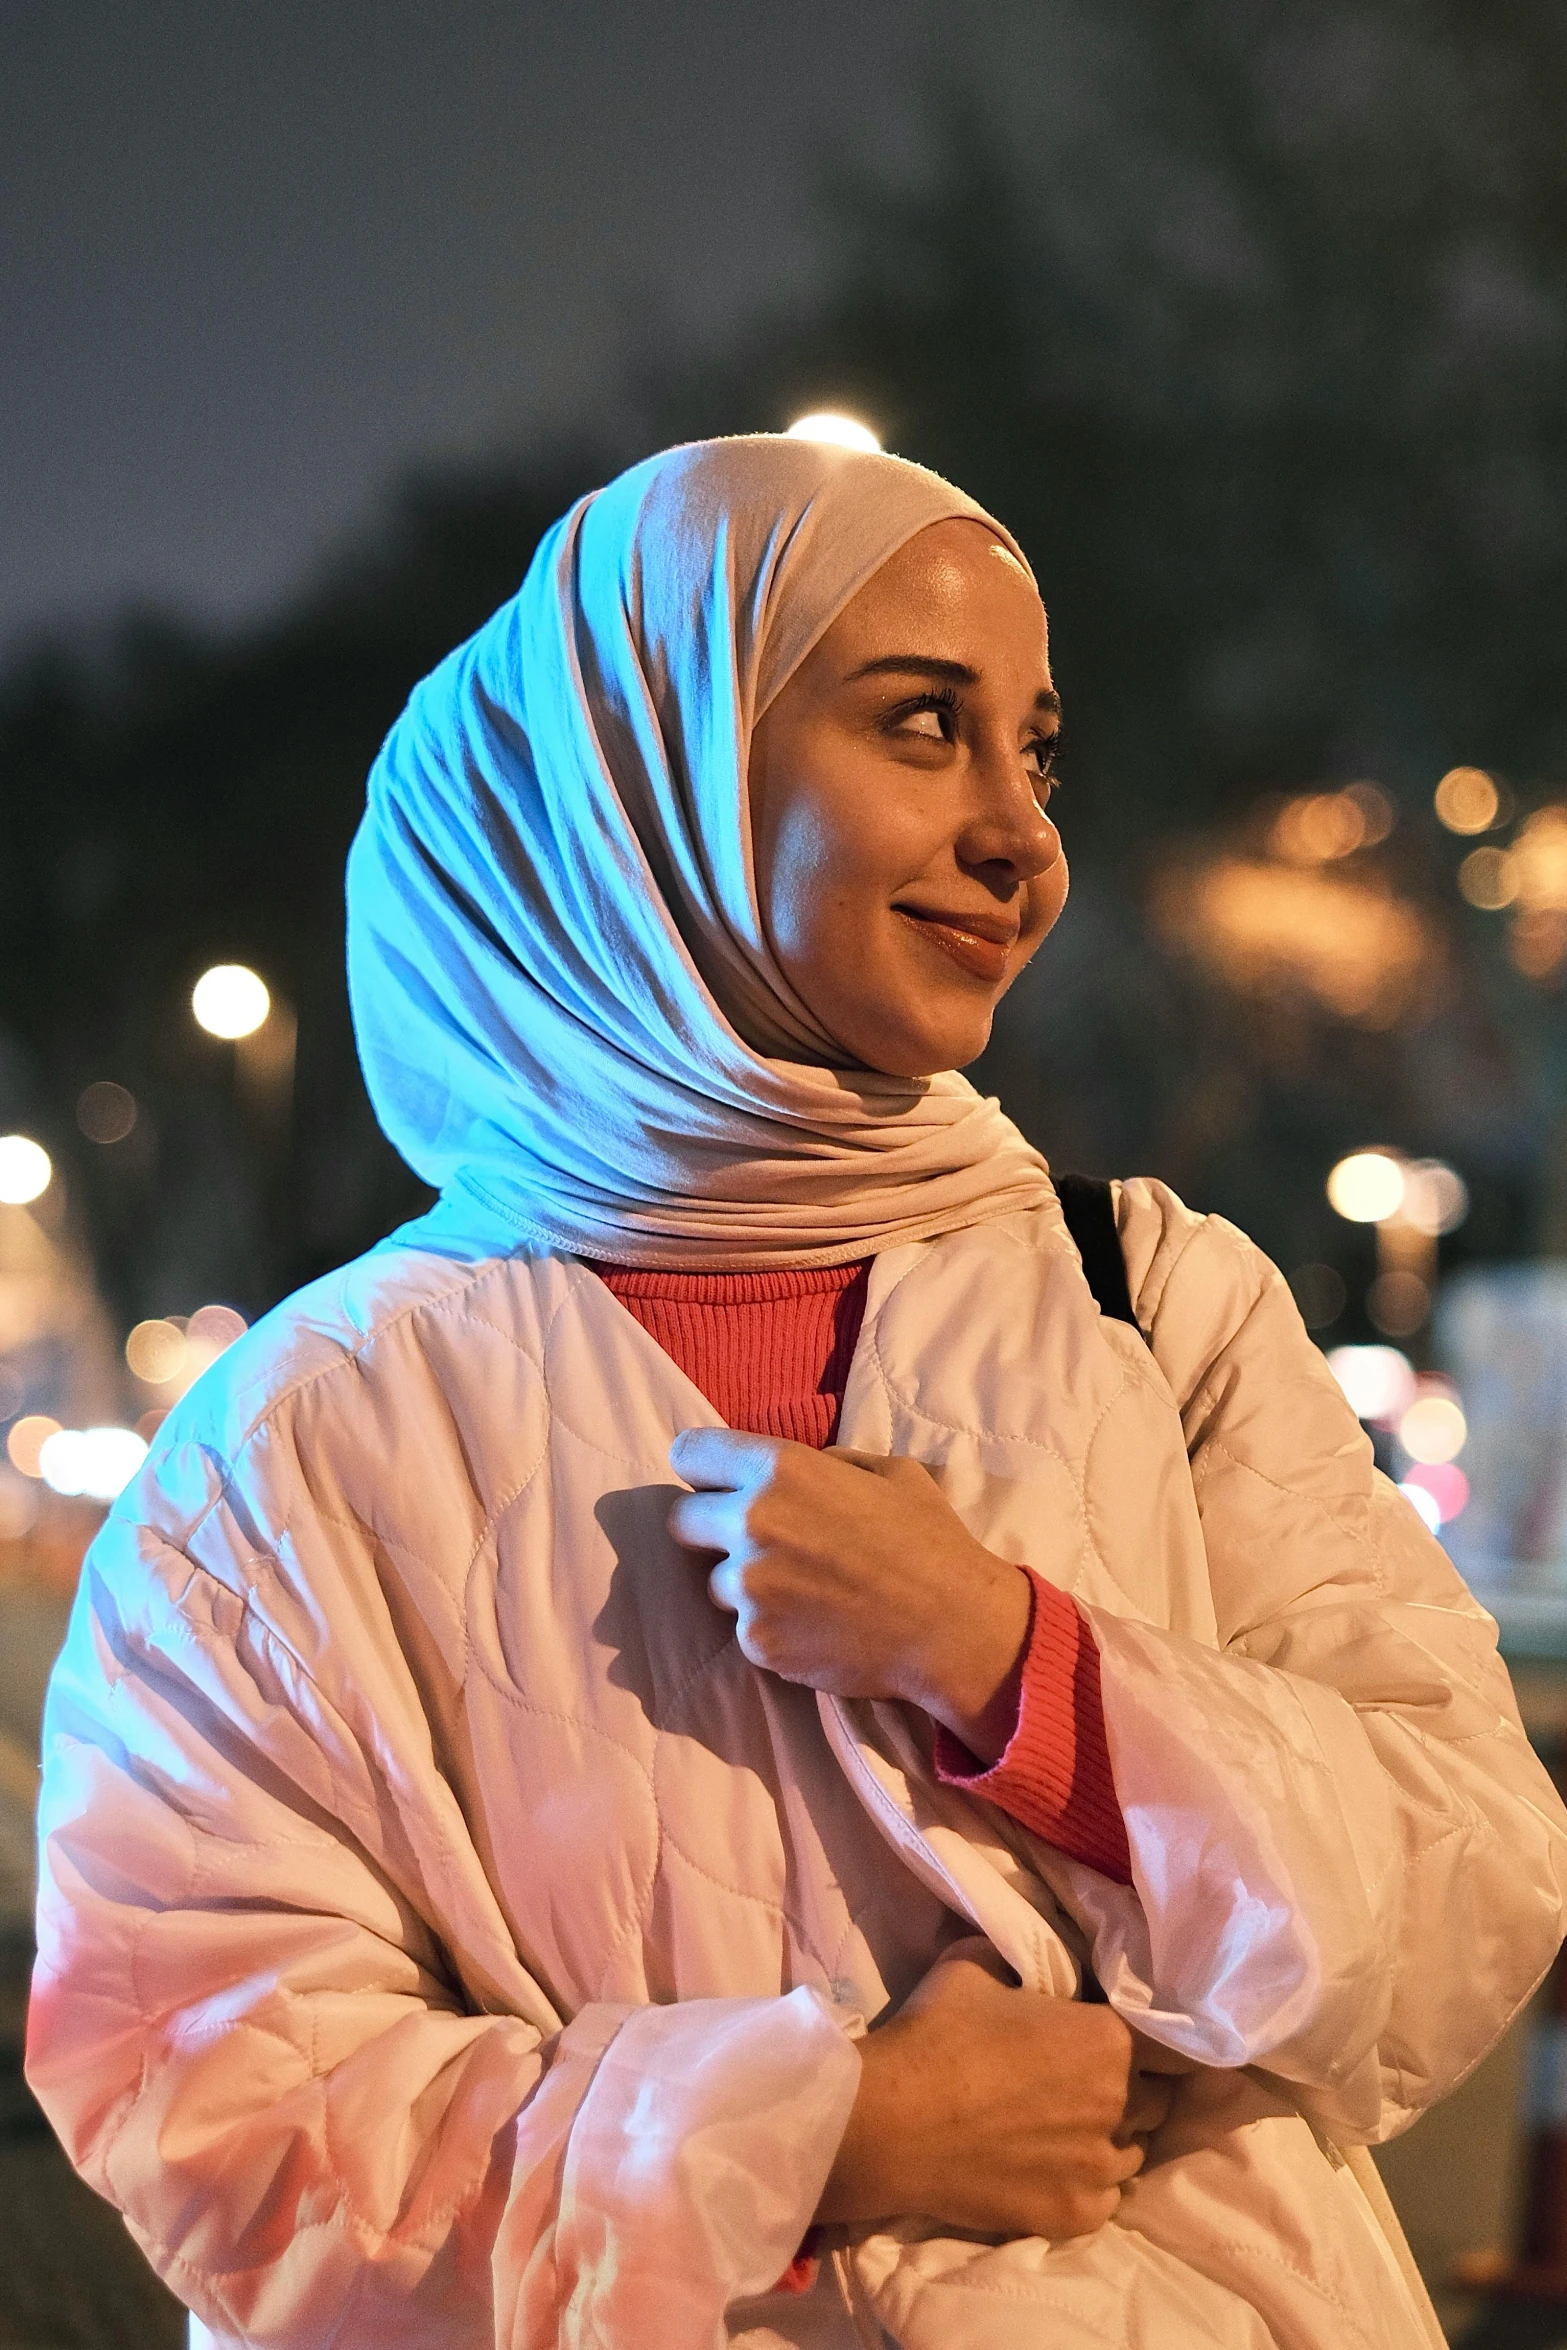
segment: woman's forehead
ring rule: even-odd
[[[865,583],[825,633],[818,649],[830,659],[851,649],[883,651],[882,638],[904,640],[912,629],[924,651],[965,657],[988,644],[1026,645],[1047,663],[1045,612],[1028,568],[983,525],[963,518],[943,520],[916,534]]]

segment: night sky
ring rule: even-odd
[[[702,346],[808,286],[821,263],[815,197],[824,158],[853,158],[903,172],[918,165],[920,99],[946,70],[1015,91],[1034,12],[1017,0],[794,0],[764,7],[700,0],[665,9],[628,0],[426,6],[383,0],[12,0],[0,40],[0,244],[5,364],[0,383],[0,659],[36,628],[140,599],[206,619],[238,619],[265,608],[373,511],[377,491],[409,461],[469,456],[613,411],[637,353]]]

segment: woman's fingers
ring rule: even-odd
[[[788,1441],[710,1426],[683,1430],[670,1447],[671,1466],[692,1490],[675,1497],[668,1521],[673,1538],[690,1550],[738,1564],[740,1581],[713,1584],[714,1600],[737,1611],[742,1648],[752,1661],[795,1681],[844,1695],[909,1698],[977,1746],[985,1744],[987,1715],[1026,1638],[1030,1594],[1026,1574],[986,1552],[962,1523],[927,1470],[907,1459],[857,1455],[850,1460]]]
[[[746,1609],[746,1597],[742,1575],[730,1560],[720,1562],[709,1574],[707,1585],[709,1596],[715,1605],[739,1617]]]
[[[667,1523],[672,1537],[686,1548],[722,1553],[733,1551],[741,1532],[741,1514],[733,1492],[702,1491],[681,1496],[671,1507]]]
[[[992,1953],[967,1949],[937,1964],[895,2016],[872,2033],[863,2048],[863,2085],[822,2215],[847,2220],[913,2210],[980,2232],[1075,2238],[1104,2225],[1146,2160],[1146,2140],[1163,2117],[1174,2082],[1134,2070],[1132,2033],[1112,2010],[1049,1997],[1006,1982]]]
[[[694,1488],[734,1491],[763,1482],[773,1473],[785,1441],[719,1427],[696,1426],[679,1432],[671,1444],[669,1458],[676,1473]]]
[[[1117,2135],[1118,2141],[1143,2142],[1163,2125],[1168,2116],[1176,2084],[1170,2075],[1134,2072],[1131,2079],[1123,2120]]]

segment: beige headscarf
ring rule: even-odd
[[[418,687],[380,754],[348,870],[350,983],[359,1049],[380,1123],[410,1164],[445,1195],[436,1221],[480,1247],[533,1243],[631,1264],[724,1268],[832,1264],[992,1216],[1049,1194],[1044,1164],[1000,1110],[954,1072],[919,1081],[800,1058],[843,1055],[791,988],[765,940],[754,884],[746,764],[755,721],[860,586],[922,527],[950,516],[979,518],[1022,560],[1010,535],[956,488],[912,463],[774,435],[686,445],[644,462],[573,508],[544,539],[517,596]]]

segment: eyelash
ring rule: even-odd
[[[1042,768],[1039,780],[1058,792],[1062,787],[1059,766],[1063,739],[1061,729],[1050,736],[1034,736],[1025,748],[1042,754]],[[961,706],[955,686],[947,685],[930,691],[901,706],[896,715],[901,719],[926,710],[934,710],[955,718]]]
[[[1062,735],[1059,728],[1052,736],[1036,736],[1027,747],[1042,754],[1041,780],[1048,783],[1054,792],[1062,788],[1058,765],[1062,749]]]

